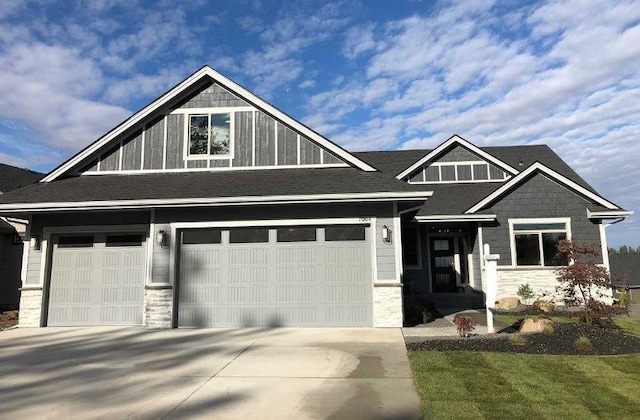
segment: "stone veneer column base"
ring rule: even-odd
[[[42,322],[41,320],[42,316],[43,291],[41,287],[25,287],[21,289],[19,315],[19,322],[18,326],[22,328],[27,328],[40,327]]]
[[[373,290],[373,319],[374,327],[403,327],[403,311],[402,288],[401,284],[395,283],[390,284],[375,284]]]
[[[152,286],[145,286],[144,307],[144,327],[148,329],[169,329],[173,327],[172,317],[173,313],[173,290],[172,286]]]

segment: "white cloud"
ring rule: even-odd
[[[348,29],[346,33],[343,51],[344,56],[349,59],[353,59],[364,53],[373,49],[376,47],[376,43],[374,39],[375,24],[370,24],[355,26]]]

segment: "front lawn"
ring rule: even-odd
[[[637,418],[640,408],[640,354],[621,356],[563,356],[531,355],[477,352],[446,352],[410,351],[409,358],[414,375],[417,389],[422,401],[425,418],[434,419],[487,419],[542,418],[546,419],[567,418],[593,419],[600,418]]]

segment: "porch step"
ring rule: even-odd
[[[456,309],[462,310],[467,309],[480,309],[484,308],[484,295],[480,293],[432,293],[409,296],[405,296],[405,302],[421,304],[426,306],[430,303],[434,305],[436,309],[440,310],[447,309],[447,310]]]

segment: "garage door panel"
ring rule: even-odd
[[[83,236],[84,243],[73,236],[54,238],[51,260],[51,270],[49,291],[48,325],[55,326],[108,325],[133,325],[142,323],[142,310],[144,295],[144,278],[146,270],[146,254],[144,245],[132,246],[105,246],[105,234],[90,236]]]
[[[298,242],[277,242],[276,238],[289,238],[284,235],[278,236],[272,230],[269,236],[271,242],[251,243],[228,243],[229,236],[222,232],[220,244],[199,244],[197,249],[190,244],[182,245],[180,252],[179,273],[178,325],[183,326],[268,326],[272,325],[295,326],[372,326],[372,280],[371,245],[368,240],[362,240],[362,235],[344,235],[339,238],[356,238],[352,240],[337,240],[330,242],[306,240]],[[193,261],[207,249],[220,253],[219,264],[216,269],[200,266],[197,271],[191,268]],[[195,297],[208,293],[208,287],[216,284],[216,297],[206,302]]]

